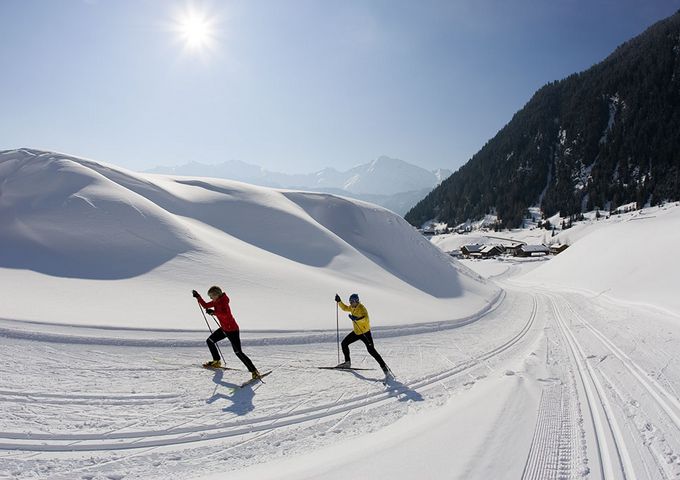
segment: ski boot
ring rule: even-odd
[[[220,360],[212,360],[203,364],[203,367],[206,368],[220,368],[222,367],[221,362]]]
[[[347,360],[337,365],[335,368],[340,369],[344,369],[351,368],[351,361]]]
[[[253,370],[255,371],[251,372],[252,376],[252,380],[260,379],[261,377],[261,375],[258,370]]]
[[[394,374],[392,372],[388,366],[386,366],[382,369],[385,376],[385,380],[394,380],[395,378]]]

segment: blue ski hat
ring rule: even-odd
[[[354,300],[357,302],[359,302],[359,298],[358,294],[354,293],[350,295],[349,299],[350,303]]]

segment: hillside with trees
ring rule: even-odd
[[[680,199],[680,11],[619,47],[603,61],[587,70],[543,86],[519,112],[462,167],[408,212],[405,218],[416,227],[431,219],[454,225],[495,212],[502,227],[519,227],[530,206],[539,205],[547,218],[558,212],[566,216],[597,208],[610,210],[627,203],[637,202],[639,206]]]

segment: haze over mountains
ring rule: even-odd
[[[372,162],[360,165],[343,172],[330,168],[307,174],[289,174],[270,171],[258,166],[235,160],[226,161],[218,164],[211,164],[194,161],[174,167],[165,167],[161,166],[145,171],[149,173],[225,178],[262,186],[317,191],[342,195],[375,203],[402,215],[451,174],[451,170],[441,169],[430,171],[398,159],[382,156]]]
[[[529,206],[540,206],[547,218],[560,211],[563,216],[595,209],[610,209],[633,202],[641,206],[680,198],[680,12],[652,26],[637,37],[623,44],[602,62],[585,71],[545,86],[468,162],[413,208],[404,218],[418,227],[432,218],[453,226],[495,211],[501,227],[520,226]]]

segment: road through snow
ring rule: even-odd
[[[376,338],[376,346],[397,375],[397,380],[383,387],[379,367],[356,345],[352,347],[354,365],[375,369],[358,372],[321,371],[314,367],[336,363],[336,345],[298,334],[286,344],[248,346],[246,351],[261,369],[275,369],[263,384],[235,390],[248,372],[211,372],[195,366],[207,357],[205,347],[103,345],[0,337],[0,477],[25,479],[220,478],[229,470],[231,478],[415,478],[521,478],[530,479],[607,478],[680,478],[680,373],[680,322],[657,312],[618,305],[607,300],[513,283],[513,275],[531,267],[516,264],[504,274],[491,267],[496,282],[506,290],[502,303],[476,321],[457,328]]]

